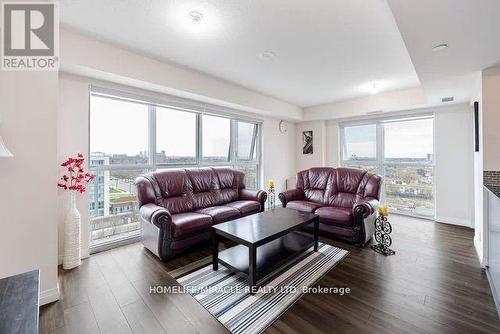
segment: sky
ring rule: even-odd
[[[426,158],[428,154],[433,154],[433,119],[422,119],[409,121],[391,122],[384,123],[385,153],[385,158]],[[369,125],[355,126],[345,128],[345,137],[347,145],[347,156],[356,155],[359,157],[375,158],[376,150],[376,127],[373,123]]]
[[[91,96],[90,126],[90,152],[103,152],[107,154],[120,154],[135,155],[148,150],[148,105],[133,103],[95,96]],[[157,107],[156,120],[157,152],[165,151],[167,156],[196,156],[196,114],[165,108]],[[227,156],[230,137],[230,119],[206,115],[203,118],[203,151],[205,156]],[[238,130],[240,138],[250,138],[253,130],[253,124],[241,123]],[[250,141],[239,139],[239,152],[250,152]]]

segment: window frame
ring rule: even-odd
[[[340,146],[339,153],[340,166],[345,167],[353,167],[354,165],[365,166],[376,166],[380,175],[385,179],[385,169],[387,166],[416,167],[432,167],[434,176],[435,166],[435,116],[433,112],[422,112],[424,113],[402,115],[385,117],[371,118],[367,120],[339,122],[339,142]],[[428,163],[397,162],[385,160],[385,124],[391,122],[420,120],[431,119],[433,128],[433,157],[432,162]],[[345,128],[348,127],[363,125],[369,125],[372,124],[376,125],[376,159],[354,160],[345,160],[344,155],[346,147]],[[397,211],[398,214],[434,220],[436,216],[436,181],[433,176],[433,183],[432,187],[433,195],[433,205],[434,211],[432,216],[426,216]],[[384,183],[381,193],[381,202],[386,202],[386,189]]]
[[[89,166],[89,170],[93,172],[133,171],[137,170],[152,171],[160,169],[189,168],[196,168],[216,166],[229,166],[235,169],[239,166],[256,166],[256,185],[259,190],[263,184],[261,179],[262,171],[262,120],[241,116],[235,110],[204,104],[199,104],[194,101],[174,98],[160,99],[132,94],[117,90],[94,86],[90,86],[89,93],[89,108],[88,117],[89,121],[88,156],[90,162],[90,134],[91,98],[95,96],[127,102],[144,104],[148,106],[148,163],[144,164],[102,165]],[[194,163],[158,163],[156,157],[157,152],[156,123],[157,108],[164,108],[196,114],[196,158]],[[230,144],[228,161],[222,162],[205,162],[202,157],[203,135],[203,115],[225,118],[230,119]],[[238,121],[257,125],[252,138],[256,153],[254,160],[246,160],[238,159],[237,144],[238,139],[237,128]],[[140,235],[100,244],[96,246],[89,245],[91,253],[102,251],[130,242],[138,241]]]

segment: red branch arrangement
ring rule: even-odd
[[[83,167],[85,159],[82,153],[78,153],[77,158],[71,157],[67,157],[69,158],[60,165],[66,169],[67,173],[63,175],[57,185],[59,187],[65,190],[69,190],[76,191],[82,194],[86,192],[86,184],[92,181],[95,177],[95,175],[84,171]]]

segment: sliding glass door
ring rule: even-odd
[[[382,193],[382,199],[389,207],[392,212],[431,218],[435,217],[434,192],[434,142],[433,117],[429,115],[424,117],[380,119],[359,124],[353,123],[347,123],[341,126],[342,165],[352,167],[365,169],[382,175],[384,179],[384,185]]]
[[[205,112],[201,110],[184,110],[141,100],[135,100],[120,95],[114,96],[96,93],[92,93],[90,99],[90,168],[97,178],[88,188],[91,238],[91,251],[108,248],[125,241],[138,238],[140,231],[139,213],[134,182],[135,178],[142,174],[159,169],[185,167],[228,166],[244,172],[246,187],[250,189],[259,189],[260,153],[260,126],[258,122]]]

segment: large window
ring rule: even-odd
[[[202,148],[203,154],[202,156],[203,162],[212,163],[219,163],[221,162],[226,163],[231,160],[231,120],[228,118],[219,117],[210,115],[203,115],[202,120]]]
[[[257,135],[258,127],[255,123],[242,122],[238,122],[237,127],[238,144],[237,147],[237,160],[248,161],[256,160],[257,146]]]
[[[431,115],[411,118],[395,119],[380,119],[367,124],[347,124],[341,127],[342,141],[342,164],[346,166],[360,168],[375,172],[383,176],[384,180],[382,199],[393,212],[432,218],[435,216],[434,194],[433,139],[433,117]]]
[[[124,165],[147,164],[149,147],[148,145],[149,131],[148,125],[149,115],[147,105],[106,98],[98,96],[93,96],[91,101],[90,126],[90,151],[92,154],[101,153],[109,158],[105,163],[111,165]]]
[[[204,112],[195,108],[188,110],[132,98],[119,94],[112,96],[103,93],[93,92],[90,98],[90,167],[97,179],[89,186],[89,206],[91,221],[91,251],[107,248],[126,239],[136,239],[140,234],[140,226],[134,181],[137,176],[161,168],[219,166],[229,166],[244,172],[246,187],[250,189],[259,189],[260,151],[260,126],[258,122],[238,119]]]
[[[193,164],[197,162],[197,156],[196,152],[197,148],[197,114],[171,109],[160,107],[156,107],[156,160],[157,164]]]
[[[376,160],[376,124],[370,124],[368,125],[359,125],[347,127],[344,128],[344,132],[345,144],[343,148],[343,156],[346,161],[361,161]]]

